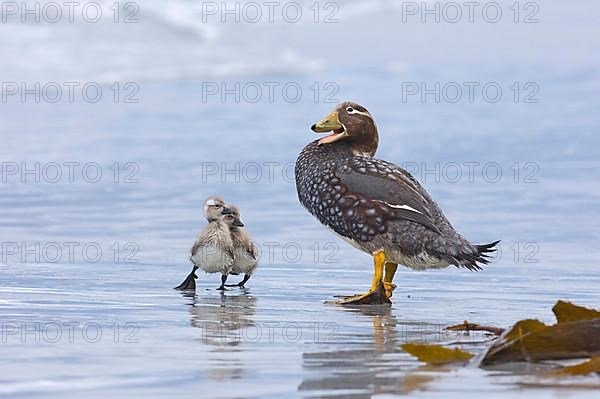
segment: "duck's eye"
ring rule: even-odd
[[[349,108],[346,108],[346,110],[349,114],[350,113],[354,112],[354,109],[351,107],[347,107]]]
[[[219,204],[215,204],[214,207],[218,209],[219,208],[222,206]]]

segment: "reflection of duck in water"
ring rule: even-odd
[[[381,393],[403,393],[402,381],[408,365],[417,364],[399,347],[403,342],[421,340],[431,334],[439,333],[439,325],[399,321],[387,306],[345,308],[345,310],[357,315],[356,319],[362,323],[361,330],[365,333],[353,334],[345,334],[340,330],[337,334],[337,343],[325,342],[322,351],[307,352],[303,354],[304,371],[307,375],[297,389],[309,397],[343,398],[350,397],[359,399],[368,398]]]
[[[308,374],[297,389],[304,394],[311,397],[343,398],[347,397],[358,398],[369,398],[375,393],[385,392],[380,387],[393,383],[394,377],[384,376],[397,368],[393,362],[393,354],[401,352],[400,344],[396,339],[396,318],[392,316],[390,307],[359,307],[346,309],[359,315],[358,320],[372,324],[372,333],[356,334],[343,334],[343,330],[337,332],[337,344],[328,344],[326,350],[319,352],[308,352],[303,354],[304,369]],[[320,392],[314,396],[312,392]]]

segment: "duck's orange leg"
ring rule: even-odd
[[[395,274],[399,264],[388,262],[386,262],[385,267],[385,274],[383,280],[383,284],[386,294],[389,299],[392,295],[393,291],[396,287],[396,285],[392,283]]]
[[[387,290],[384,288],[386,283],[384,283],[384,266],[386,265],[385,256],[383,251],[379,251],[373,255],[374,257],[374,275],[371,287],[367,293],[348,297],[338,301],[332,302],[336,304],[347,305],[365,305],[390,304],[391,302],[389,298],[393,289]],[[393,285],[390,280],[389,286]],[[386,276],[388,275],[387,268],[386,269]],[[390,294],[388,296],[388,290]]]

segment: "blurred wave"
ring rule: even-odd
[[[478,15],[474,25],[463,18],[457,23],[429,21],[423,24],[421,12],[405,18],[405,0],[356,0],[340,2],[304,0],[278,2],[272,13],[264,2],[241,1],[197,2],[186,0],[130,2],[97,1],[103,13],[98,22],[92,23],[83,18],[84,1],[74,9],[74,20],[70,23],[67,8],[61,6],[63,14],[58,22],[36,21],[32,15],[22,15],[24,9],[44,8],[53,1],[29,1],[17,4],[19,9],[14,15],[5,11],[0,26],[0,51],[3,55],[0,71],[4,81],[93,81],[103,83],[119,81],[177,80],[213,77],[290,75],[368,66],[384,67],[396,73],[403,73],[411,67],[420,71],[444,65],[443,71],[456,71],[452,64],[483,64],[490,68],[519,70],[533,64],[552,69],[569,64],[584,74],[599,60],[591,42],[585,45],[581,42],[597,33],[597,24],[593,19],[594,9],[600,9],[599,4],[585,4],[586,12],[574,2],[571,8],[545,2],[539,5],[539,24],[513,23],[509,8],[513,1],[500,1],[505,14],[499,23],[485,23]],[[577,21],[568,32],[556,29],[556,24],[566,20]],[[291,4],[299,5],[301,17],[295,19],[296,5],[284,13],[283,9]],[[240,19],[223,11],[236,8]],[[440,7],[449,2],[443,1],[434,3]],[[418,2],[421,8],[427,7],[425,2]]]
[[[120,3],[119,22],[115,23],[114,1],[103,0],[96,2],[102,6],[102,16],[96,24],[86,21],[83,16],[82,6],[73,9],[74,21],[70,23],[66,7],[58,23],[49,23],[42,18],[38,23],[33,15],[25,16],[25,23],[21,22],[22,8],[35,9],[34,3],[40,3],[42,8],[51,1],[40,2],[27,1],[21,5],[16,15],[3,15],[6,21],[0,27],[4,40],[0,42],[0,52],[5,55],[0,71],[6,80],[30,81],[37,80],[92,80],[98,82],[111,82],[128,79],[143,80],[185,79],[201,76],[257,75],[313,71],[319,68],[318,62],[304,59],[299,63],[300,55],[282,41],[265,42],[267,35],[282,36],[288,27],[280,18],[270,25],[267,18],[261,18],[258,24],[238,23],[221,23],[219,15],[203,18],[202,3],[183,0],[165,2],[148,0],[141,3]],[[246,40],[249,34],[259,40]],[[131,23],[123,23],[126,18]]]

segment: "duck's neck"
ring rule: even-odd
[[[346,143],[339,141],[334,143],[324,144],[316,144],[314,151],[319,154],[319,158],[323,160],[328,159],[336,159],[352,157],[353,155],[351,147]]]
[[[317,156],[320,161],[331,159],[337,159],[350,158],[356,156],[363,156],[374,157],[377,148],[376,145],[370,147],[368,146],[358,145],[348,140],[341,140],[333,143],[323,144],[319,144],[317,139],[306,146],[303,152],[310,152],[313,156]]]
[[[373,157],[377,151],[378,145],[378,133],[376,129],[372,129],[367,131],[362,134],[348,137],[339,142],[343,142],[351,148],[352,153],[356,156],[364,156]]]

